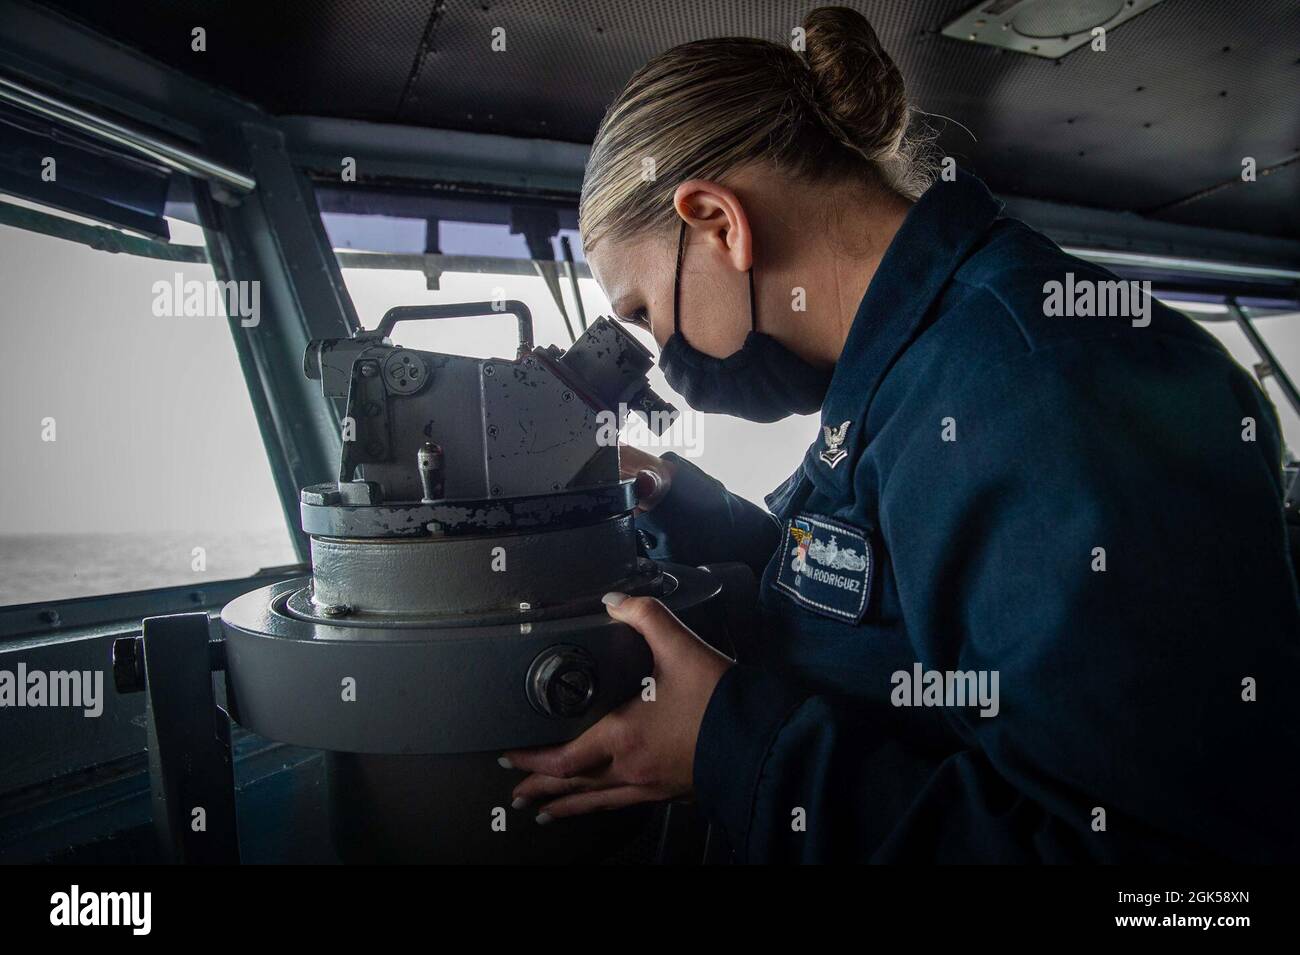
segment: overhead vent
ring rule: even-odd
[[[1163,0],[985,0],[945,27],[942,32],[945,36],[1056,60],[1092,40],[1094,30],[1100,28],[1108,33],[1121,24],[1158,4]]]

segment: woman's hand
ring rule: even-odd
[[[501,765],[532,773],[514,788],[512,808],[538,807],[537,823],[546,824],[553,819],[685,796],[693,791],[693,764],[697,737],[709,699],[731,661],[704,643],[656,599],[615,593],[604,596],[610,616],[635,628],[646,640],[654,656],[653,683],[637,697],[607,715],[574,741],[554,747],[505,753]]]
[[[620,477],[635,479],[634,491],[636,496],[638,511],[646,511],[651,509],[664,498],[670,486],[674,468],[672,463],[629,445],[619,445]]]

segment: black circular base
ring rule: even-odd
[[[482,752],[548,744],[570,739],[642,689],[642,681],[652,670],[652,657],[641,636],[601,611],[566,618],[480,625],[471,617],[458,626],[384,628],[303,620],[287,613],[283,605],[310,580],[301,578],[251,592],[232,601],[223,611],[228,699],[235,720],[267,739],[340,752],[383,754],[440,754]],[[586,710],[575,715],[548,715],[530,700],[530,676],[539,657],[554,647],[580,648],[591,660],[593,688]],[[668,587],[662,598],[667,606],[703,634],[719,625],[719,579],[700,569],[661,564]]]

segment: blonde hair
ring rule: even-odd
[[[864,16],[843,6],[814,9],[803,21],[804,52],[769,41],[749,38],[716,38],[685,43],[656,56],[637,72],[609,108],[599,128],[588,161],[579,209],[579,229],[588,249],[604,236],[627,237],[673,221],[672,197],[678,183],[692,179],[722,180],[728,173],[759,160],[784,174],[810,182],[855,177],[873,181],[912,199],[929,186],[934,171],[927,155],[928,131],[908,136],[912,119],[902,76]]]

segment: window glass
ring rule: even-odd
[[[0,485],[0,605],[37,602],[244,577],[263,568],[297,561],[221,302],[209,292],[216,277],[208,261],[174,261],[97,250],[81,243],[0,223],[0,311],[5,331],[6,373],[0,377]],[[168,218],[174,245],[194,247],[193,258],[204,258],[202,230],[188,222]],[[68,219],[52,210],[0,197],[0,201]]]
[[[1236,362],[1259,381],[1254,369],[1262,360],[1236,322],[1229,316],[1225,306],[1178,302],[1168,302],[1171,306],[1181,309],[1221,342]],[[1300,313],[1249,313],[1252,323],[1281,366],[1294,381],[1300,380]],[[1264,379],[1263,386],[1278,414],[1285,443],[1291,454],[1300,454],[1300,417],[1285,396],[1274,377],[1269,376]]]

